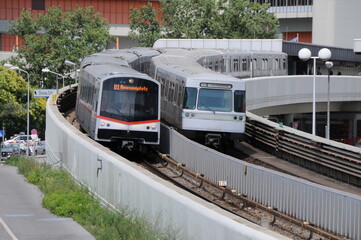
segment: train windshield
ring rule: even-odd
[[[197,90],[196,88],[191,88],[187,87],[186,89],[185,87],[185,92],[183,100],[183,108],[186,109],[195,109],[196,106]]]
[[[125,78],[113,78],[104,81],[101,102],[100,116],[116,119],[121,121],[130,122],[153,120],[158,119],[158,85],[155,83],[148,80],[136,78]]]
[[[235,91],[234,96],[234,111],[237,112],[245,112],[245,91],[243,91],[237,90],[239,91]]]
[[[219,111],[228,112],[232,111],[232,91],[230,90],[216,89],[209,89],[201,88],[199,92],[198,106],[198,110],[213,111]]]

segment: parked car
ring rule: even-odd
[[[46,151],[46,142],[44,141],[38,141],[40,142],[35,142],[32,148],[29,148],[33,150],[35,156],[36,155],[44,155]]]
[[[32,142],[40,141],[39,140],[37,135],[18,135],[8,140],[4,141],[4,146],[8,146],[10,144],[18,144],[22,143],[25,144],[29,138],[30,146]]]
[[[14,143],[12,143],[5,146],[6,145],[1,145],[1,160],[6,160],[12,156],[13,155],[17,155],[21,154],[21,149],[20,144]]]

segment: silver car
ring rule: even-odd
[[[40,142],[35,142],[33,147],[34,155],[44,155],[46,151],[46,142],[44,141],[38,141]]]

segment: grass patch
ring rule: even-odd
[[[152,225],[139,217],[134,217],[125,211],[121,213],[115,213],[102,206],[99,201],[89,194],[88,190],[78,185],[72,178],[70,174],[63,170],[52,167],[45,163],[39,163],[30,158],[18,156],[13,156],[6,163],[10,165],[17,166],[20,173],[26,177],[27,181],[38,186],[40,190],[44,193],[44,197],[42,201],[42,205],[56,215],[59,216],[72,218],[85,228],[91,234],[98,240],[117,240],[124,239],[137,240],[142,239],[146,240],[177,239],[176,234],[168,232],[162,232],[154,229]]]

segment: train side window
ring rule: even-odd
[[[163,95],[165,99],[167,99],[169,88],[169,81],[165,80],[165,86],[164,95]]]
[[[164,79],[160,77],[161,89],[161,96],[164,96],[165,88],[165,80]]]
[[[185,91],[183,101],[183,109],[195,109],[196,106],[197,90],[196,88],[185,88]]]
[[[223,72],[221,73],[226,72],[226,60],[224,59],[223,58],[220,62],[220,71]]]
[[[279,63],[278,69],[282,69],[282,64],[281,59],[278,59],[278,65]]]
[[[247,71],[247,59],[242,59],[242,71]]]
[[[239,60],[237,59],[233,59],[233,70],[234,72],[238,72],[239,70]]]
[[[93,104],[94,98],[94,87],[92,84],[90,94],[90,103]]]
[[[177,105],[181,107],[182,101],[181,102],[182,96],[182,92],[184,92],[184,87],[180,86],[179,86],[178,90]]]
[[[170,84],[168,92],[168,100],[169,102],[173,102],[174,93],[174,89],[175,85],[174,87],[175,84],[171,82],[170,83]]]
[[[357,120],[356,125],[356,129],[357,127],[356,132],[356,136],[357,138],[361,138],[361,120]]]
[[[274,69],[277,70],[279,69],[279,60],[278,59],[274,59]]]
[[[202,66],[206,68],[207,66],[207,59],[204,58],[199,61]]]
[[[219,63],[218,60],[216,60],[214,66],[214,71],[218,72],[216,71],[218,71],[218,67]]]
[[[286,68],[286,59],[283,58],[282,60],[282,64],[283,68],[281,69],[285,70]]]
[[[85,82],[84,87],[84,98],[83,98],[85,102],[87,102],[88,88],[88,82]]]
[[[268,60],[266,59],[262,59],[262,70],[267,70],[268,64]]]
[[[241,91],[239,90],[234,92],[234,111],[237,112],[245,112],[245,91]]]
[[[176,104],[177,102],[178,93],[177,95],[178,92],[178,86],[179,85],[175,84],[174,97],[173,103]]]

